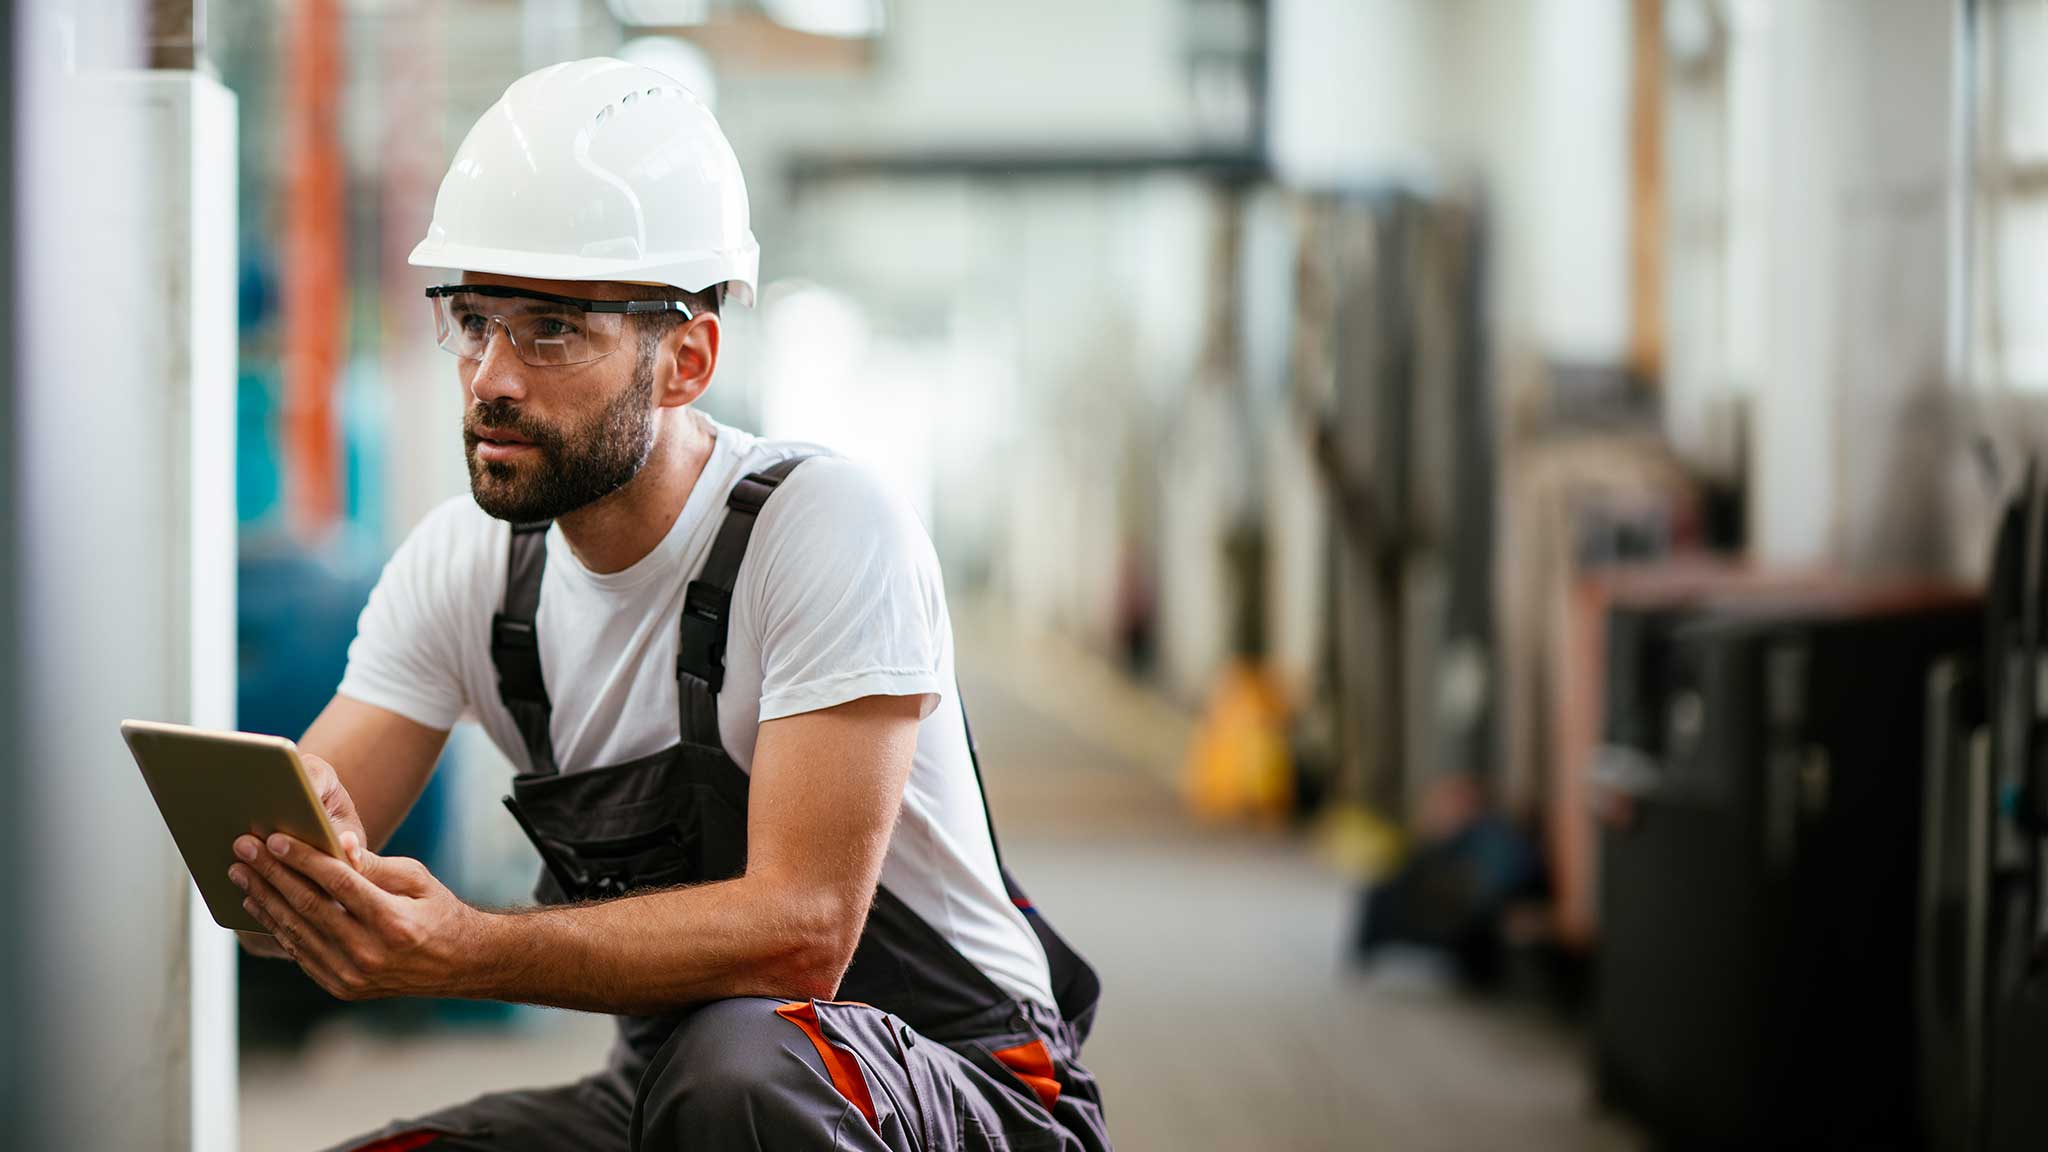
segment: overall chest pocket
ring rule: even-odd
[[[646,889],[729,878],[745,871],[745,774],[729,763],[706,763],[675,750],[605,770],[520,778],[506,802],[546,865],[535,896],[543,903],[611,898]],[[723,769],[737,781],[711,778]]]
[[[556,842],[582,879],[587,898],[622,895],[632,891],[689,882],[700,875],[699,862],[693,849],[700,838],[691,822],[673,816],[648,828],[607,836],[583,838],[564,837]]]

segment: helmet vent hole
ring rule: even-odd
[[[629,92],[623,98],[621,104],[629,105],[635,102],[639,94],[638,92]]]
[[[608,118],[612,110],[612,106],[608,105],[599,110],[595,118],[595,124],[603,124]]]

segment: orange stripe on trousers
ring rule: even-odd
[[[796,1025],[808,1036],[825,1065],[835,1087],[866,1119],[872,1127],[880,1131],[872,1098],[857,1059],[851,1051],[834,1045],[825,1037],[818,1023],[814,1001],[788,1003],[775,1009],[776,1014]]]

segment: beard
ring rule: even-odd
[[[505,399],[472,405],[464,421],[465,453],[474,499],[488,515],[517,524],[555,520],[625,487],[647,463],[653,449],[654,423],[652,408],[653,378],[651,357],[640,356],[630,385],[608,400],[597,416],[577,427],[562,429],[537,421]],[[538,449],[516,461],[481,461],[476,454],[479,425],[516,433]]]

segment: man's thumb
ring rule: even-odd
[[[388,891],[403,894],[419,894],[427,884],[427,870],[421,862],[413,858],[381,855],[360,847],[352,858],[359,872],[378,886]]]

